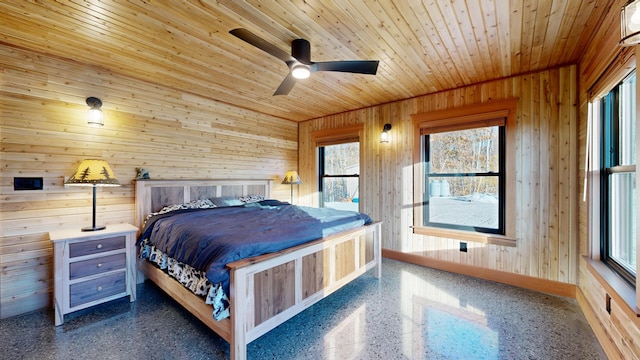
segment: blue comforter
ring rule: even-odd
[[[316,208],[296,206],[271,200],[247,205],[190,210],[179,210],[152,217],[147,222],[139,238],[139,245],[145,238],[159,250],[178,261],[188,264],[198,270],[205,272],[208,279],[212,284],[222,284],[224,291],[229,291],[229,274],[225,264],[242,259],[278,251],[324,237],[345,230],[357,227],[371,222],[370,216],[361,213],[324,208]]]

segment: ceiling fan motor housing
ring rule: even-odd
[[[307,65],[311,65],[310,46],[309,40],[301,39],[294,39],[291,46],[292,50],[291,55],[300,62]]]

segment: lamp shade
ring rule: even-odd
[[[633,46],[640,43],[640,0],[633,0],[635,1],[630,1],[621,8],[621,36],[620,45],[625,46]]]
[[[98,109],[91,109],[88,111],[87,118],[87,123],[90,125],[103,126],[104,124],[102,110]]]
[[[76,171],[65,183],[66,185],[85,186],[121,186],[118,180],[115,176],[112,170],[106,161],[97,159],[87,159],[82,161]]]
[[[297,172],[292,170],[289,170],[285,175],[282,184],[301,184],[302,182]]]

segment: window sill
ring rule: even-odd
[[[623,280],[612,270],[601,261],[592,259],[587,256],[583,256],[583,257],[587,264],[587,268],[592,275],[596,278],[610,295],[619,303],[623,303],[627,305],[630,311],[634,312],[638,318],[640,315],[640,310],[636,306],[636,294],[634,288]]]
[[[481,233],[476,232],[459,230],[428,227],[413,227],[413,233],[423,235],[433,236],[475,242],[495,245],[512,247],[516,247],[517,241],[515,238],[500,235]]]

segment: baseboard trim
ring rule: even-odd
[[[382,256],[387,258],[450,272],[511,285],[542,292],[576,299],[576,285],[532,277],[524,275],[509,273],[501,271],[445,261],[426,257],[421,255],[407,253],[386,249],[382,249]]]

